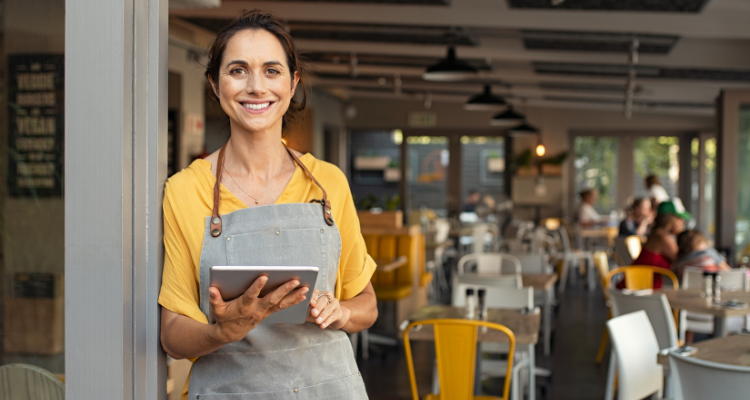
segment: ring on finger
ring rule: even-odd
[[[317,296],[316,300],[319,299],[324,296],[328,299],[328,303],[329,305],[332,301],[332,297],[328,294],[326,293],[322,293]]]

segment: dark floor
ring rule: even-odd
[[[608,353],[600,366],[595,365],[595,358],[604,328],[607,312],[599,286],[592,292],[584,289],[581,278],[577,284],[571,285],[563,295],[558,295],[558,304],[553,326],[552,354],[548,357],[543,356],[541,342],[537,347],[537,366],[551,369],[553,373],[551,378],[537,378],[537,400],[598,400],[603,398],[607,371]],[[402,346],[395,348],[373,345],[369,361],[359,360],[361,369],[371,400],[411,400],[407,367]],[[428,342],[413,342],[413,350],[420,396],[429,393],[434,355],[433,344]],[[483,382],[484,394],[501,396],[502,380],[495,381],[489,380]]]

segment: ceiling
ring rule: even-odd
[[[681,113],[711,115],[716,97],[722,88],[750,86],[750,1],[742,0],[387,0],[274,1],[270,2],[223,0],[217,8],[173,9],[171,15],[198,29],[215,32],[245,9],[258,8],[272,12],[285,22],[314,69],[313,85],[345,98],[431,98],[436,101],[461,102],[481,91],[482,85],[491,84],[494,93],[531,106],[623,109],[626,93],[628,70],[628,53],[633,39],[639,40],[634,101],[634,112]],[[424,69],[445,56],[447,45],[455,45],[458,57],[474,65],[480,71],[477,77],[468,81],[447,83],[429,82],[420,79]]]

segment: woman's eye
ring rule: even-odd
[[[235,68],[229,71],[232,76],[236,76],[243,75],[245,71],[241,68]]]
[[[279,74],[280,72],[278,70],[271,68],[270,67],[267,71],[267,73],[272,74]]]

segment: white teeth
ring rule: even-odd
[[[269,106],[270,104],[270,102],[266,102],[264,103],[256,104],[244,103],[243,106],[248,109],[256,110],[260,110],[265,108]]]

